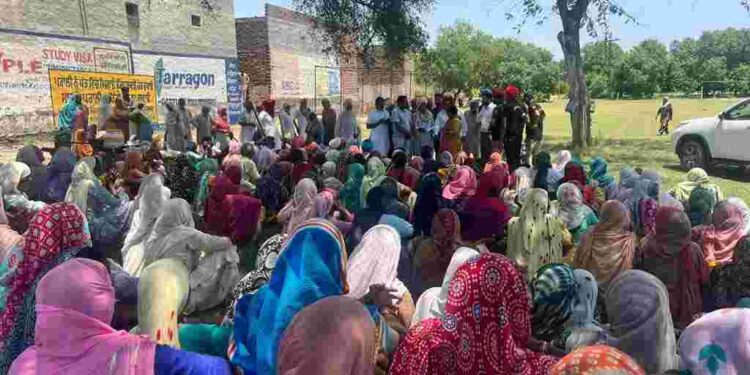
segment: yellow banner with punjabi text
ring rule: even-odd
[[[153,76],[115,73],[89,72],[49,69],[50,93],[52,98],[53,116],[56,125],[58,112],[70,95],[77,94],[81,96],[83,104],[87,106],[89,111],[89,124],[98,124],[101,98],[103,94],[110,94],[112,99],[111,105],[114,105],[114,98],[121,94],[121,87],[129,87],[130,96],[134,104],[144,103],[144,113],[154,122],[157,118],[157,98]]]

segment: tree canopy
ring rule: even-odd
[[[423,83],[430,84],[444,91],[462,91],[513,84],[536,93],[550,93],[560,80],[561,74],[560,65],[554,62],[552,53],[546,49],[512,39],[495,37],[478,29],[467,21],[458,21],[453,26],[441,27],[434,46],[426,49],[418,58],[416,71],[418,80]]]
[[[436,0],[293,0],[296,9],[313,17],[317,20],[317,25],[323,29],[333,48],[339,48],[353,46],[362,52],[367,53],[375,47],[382,47],[389,57],[399,58],[407,53],[420,50],[426,45],[427,35],[421,15],[426,14],[431,10]]]
[[[637,98],[650,97],[659,92],[676,92],[689,94],[699,92],[704,82],[711,81],[727,82],[723,87],[731,94],[746,94],[750,92],[750,35],[750,29],[730,29],[704,32],[698,39],[688,38],[672,42],[669,48],[655,40],[645,40],[628,51],[624,51],[618,44],[607,42],[597,42],[586,45],[583,49],[584,68],[592,97],[628,97]]]

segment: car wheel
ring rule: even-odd
[[[682,169],[687,170],[695,168],[701,168],[705,169],[707,164],[706,159],[706,154],[703,145],[699,142],[695,140],[687,140],[680,146],[679,153],[680,161]]]

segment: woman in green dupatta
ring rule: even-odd
[[[688,201],[692,192],[695,188],[700,187],[707,189],[712,190],[718,202],[724,199],[720,188],[716,184],[711,183],[708,175],[705,170],[698,168],[692,168],[687,174],[684,181],[677,184],[670,193],[678,200],[682,202]]]
[[[65,131],[70,132],[74,125],[74,120],[79,109],[81,105],[81,99],[79,95],[75,94],[68,97],[66,101],[59,111],[57,121],[58,119],[58,129],[61,131]]]
[[[594,211],[583,202],[583,196],[581,191],[578,187],[571,183],[565,183],[558,186],[557,193],[556,211],[559,217],[572,236],[574,243],[578,244],[582,235],[591,227],[597,224],[599,221]]]
[[[348,210],[354,213],[358,211],[362,208],[361,201],[361,191],[365,170],[364,166],[358,163],[352,163],[347,168],[347,178],[346,183],[339,193],[340,199]]]
[[[367,197],[367,193],[374,187],[380,185],[382,181],[386,178],[386,169],[385,165],[381,159],[376,157],[371,157],[367,163],[367,174],[363,178],[361,188],[360,202],[363,207],[367,205],[365,199]]]
[[[706,224],[711,221],[713,211],[717,203],[716,196],[712,190],[700,187],[696,187],[690,194],[687,206],[687,211],[692,227]]]
[[[202,217],[204,213],[206,199],[209,193],[209,185],[212,177],[217,175],[219,169],[218,160],[211,158],[205,158],[196,164],[197,171],[200,176],[199,183],[194,203],[196,214]]]

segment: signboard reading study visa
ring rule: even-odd
[[[59,110],[68,98],[74,94],[80,95],[83,103],[89,108],[89,123],[98,123],[100,101],[103,94],[110,94],[113,101],[110,105],[114,105],[114,98],[121,94],[121,87],[129,87],[131,97],[134,103],[144,103],[144,113],[152,120],[156,119],[156,108],[157,98],[153,76],[115,73],[84,72],[61,70],[49,70],[50,94],[52,98],[53,118],[56,123]]]

